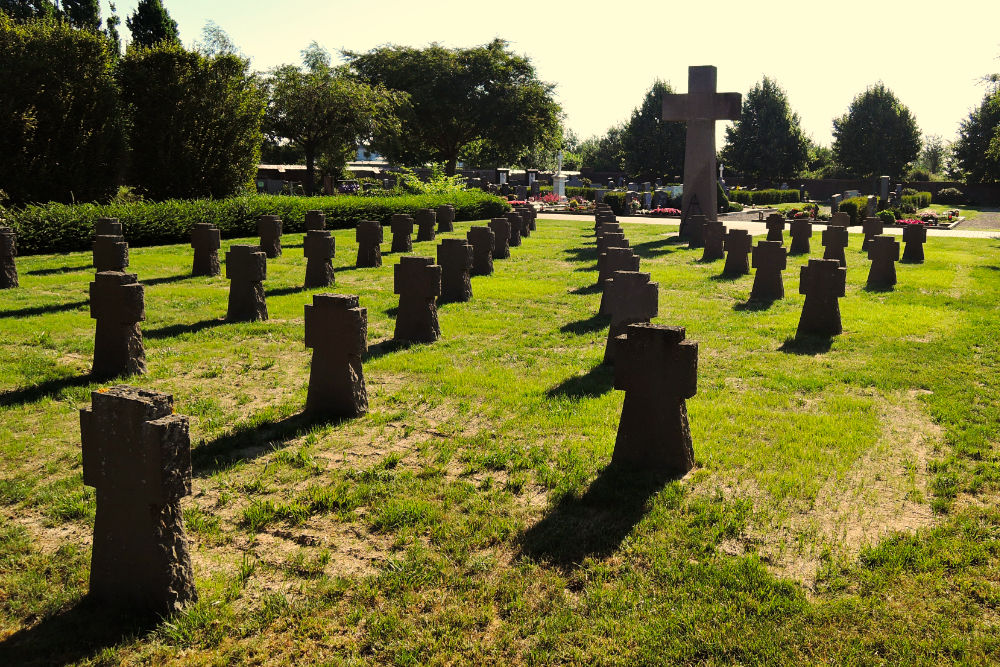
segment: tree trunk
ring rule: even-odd
[[[445,175],[449,176],[453,176],[455,174],[457,166],[457,153],[448,158],[445,168]]]
[[[307,147],[305,150],[306,168],[306,175],[305,190],[307,195],[311,196],[314,192],[314,173],[315,169],[314,165],[315,161],[315,150]]]

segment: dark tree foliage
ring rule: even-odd
[[[580,151],[582,167],[588,167],[601,172],[608,172],[623,171],[625,164],[625,152],[623,143],[624,125],[619,124],[610,128],[605,135],[598,137],[592,137],[580,143]]]
[[[100,5],[98,0],[61,0],[60,4],[62,14],[67,21],[75,28],[97,31],[101,29]]]
[[[662,111],[663,95],[674,93],[669,83],[657,79],[646,94],[640,107],[633,110],[632,114],[622,133],[622,144],[624,151],[624,169],[630,177],[642,180],[654,180],[661,177],[671,178],[683,174],[686,128],[683,122],[662,121]]]
[[[465,147],[479,139],[490,145],[486,147],[495,162],[515,162],[531,148],[558,134],[560,108],[553,98],[553,85],[540,81],[529,59],[512,53],[503,39],[496,39],[487,44],[465,49],[449,49],[435,43],[425,48],[390,46],[380,47],[365,53],[345,52],[351,68],[361,81],[405,93],[409,101],[399,110],[400,122],[398,131],[378,133],[373,147],[393,161],[405,164],[444,163],[446,174],[454,174],[457,162]]]
[[[908,165],[918,157],[921,145],[919,129],[913,115],[884,84],[879,83],[855,97],[845,114],[833,120],[833,149],[836,161],[855,176],[864,177],[887,175],[898,178],[904,174]]]
[[[737,172],[758,178],[772,180],[792,177],[800,172],[806,164],[809,155],[808,142],[801,129],[799,116],[791,111],[785,91],[772,79],[766,76],[749,91],[743,102],[740,118],[730,127],[726,128],[726,144],[722,151],[722,158],[725,164]]]
[[[960,125],[959,136],[953,147],[953,157],[966,181],[970,183],[1000,182],[1000,90],[995,90],[986,94],[982,102]]]
[[[123,146],[117,92],[113,73],[114,59],[111,42],[101,33],[72,29],[67,23],[47,21],[18,24],[0,15],[0,167],[0,184],[14,203],[57,201],[93,201],[102,199],[115,189]]]
[[[58,11],[55,4],[52,0],[0,0],[0,11],[16,21],[24,21],[32,19],[52,19],[58,17]]]
[[[256,173],[263,136],[261,129],[266,100],[263,89],[249,69],[249,61],[230,54],[211,56],[189,51],[174,43],[162,42],[151,48],[130,46],[119,67],[123,101],[127,104],[130,151],[129,183],[135,186],[145,195],[155,199],[231,196],[251,183]]]
[[[132,44],[141,47],[150,47],[164,41],[175,43],[180,43],[177,23],[172,19],[160,0],[139,0],[136,10],[126,20],[126,24],[132,36]]]

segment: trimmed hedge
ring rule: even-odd
[[[393,213],[414,213],[417,209],[449,204],[455,205],[457,221],[490,219],[511,209],[505,199],[477,191],[463,191],[448,194],[394,196],[381,198],[354,196],[300,197],[276,195],[249,195],[224,199],[173,200],[102,205],[86,204],[69,205],[53,203],[10,209],[2,213],[6,223],[17,231],[19,254],[54,253],[89,249],[93,241],[95,220],[101,217],[117,218],[122,224],[124,237],[132,247],[187,242],[194,223],[211,222],[218,226],[224,238],[255,236],[257,216],[274,213],[283,219],[283,232],[303,232],[306,210],[322,210],[326,215],[327,229],[352,228],[361,220],[372,219],[387,225]]]
[[[727,194],[730,201],[737,202],[746,205],[765,205],[785,203],[795,203],[800,202],[800,195],[799,190],[795,189],[782,190],[780,189],[767,189],[765,190],[730,190]]]
[[[929,192],[917,192],[916,194],[910,195],[903,195],[901,198],[901,203],[906,204],[910,204],[917,209],[925,208],[931,205],[932,199],[932,194]]]
[[[627,193],[623,192],[607,192],[604,197],[604,202],[608,204],[616,215],[625,215],[629,214],[626,205],[626,201]]]
[[[962,191],[956,188],[950,187],[941,189],[934,198],[936,203],[958,205],[966,204],[967,200],[966,197]]]
[[[579,197],[591,201],[595,201],[596,195],[594,188],[588,187],[572,187],[568,186],[564,188],[567,198]],[[549,194],[553,192],[553,187],[549,186],[540,186],[540,195]]]
[[[850,225],[856,225],[861,224],[867,210],[867,197],[861,196],[847,199],[840,203],[839,207],[839,211],[850,215]]]

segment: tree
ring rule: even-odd
[[[263,137],[261,129],[266,101],[263,87],[250,71],[248,60],[229,54],[210,56],[185,50],[177,43],[162,42],[152,47],[130,46],[120,64],[119,73],[123,99],[128,111],[131,155],[128,181],[154,199],[209,197],[221,198],[237,193],[254,179]]]
[[[370,86],[351,77],[345,69],[331,66],[329,54],[314,42],[303,53],[303,68],[287,65],[274,68],[267,77],[270,99],[267,109],[265,128],[272,140],[285,139],[302,149],[307,169],[306,192],[312,195],[316,162],[323,154],[341,159],[363,139],[368,139],[379,127],[394,131],[393,111],[398,102],[397,96],[378,86]]]
[[[624,125],[620,124],[612,127],[601,137],[592,137],[584,141],[580,145],[581,162],[583,167],[589,167],[596,171],[603,172],[616,172],[624,170],[625,158],[625,151],[623,143]]]
[[[920,150],[920,131],[912,114],[881,81],[855,97],[845,114],[833,120],[833,148],[835,159],[851,173],[861,177],[885,175],[900,177],[905,171],[908,164],[917,158]]]
[[[621,139],[624,152],[624,169],[631,177],[643,180],[654,180],[660,177],[670,178],[683,173],[686,131],[684,123],[663,121],[662,114],[663,95],[673,93],[671,86],[667,83],[657,79],[646,94],[640,107],[634,109],[630,119],[624,128]]]
[[[397,131],[378,133],[373,147],[393,161],[414,165],[433,161],[445,163],[446,175],[453,175],[462,149],[478,140],[489,141],[498,162],[513,162],[527,149],[557,134],[560,108],[552,96],[554,86],[539,80],[529,59],[510,52],[504,40],[496,39],[487,44],[466,49],[449,49],[435,43],[423,49],[395,46],[380,47],[365,53],[344,52],[351,68],[360,81],[405,93],[408,101],[399,109],[400,121]]]
[[[64,18],[69,22],[71,26],[80,29],[86,29],[94,31],[99,31],[101,27],[100,7],[99,0],[61,0],[61,12]]]
[[[968,182],[972,183],[991,182],[1000,182],[1000,90],[989,90],[982,102],[960,125],[959,136],[953,147],[955,164]]]
[[[139,0],[136,10],[126,20],[126,24],[132,36],[132,44],[141,47],[150,47],[164,41],[180,44],[177,22],[172,19],[160,0]]]
[[[726,144],[722,151],[723,162],[735,171],[761,179],[777,180],[797,175],[805,166],[809,156],[809,143],[801,129],[799,116],[791,111],[786,93],[773,79],[766,76],[747,93],[743,102],[740,117],[732,126],[726,128]]]
[[[34,19],[52,19],[58,17],[58,11],[55,4],[52,0],[0,0],[0,12],[19,22]]]
[[[948,148],[940,135],[935,134],[925,135],[919,161],[921,166],[927,169],[932,175],[940,172],[944,165],[944,159]]]

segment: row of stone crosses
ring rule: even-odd
[[[142,613],[167,615],[198,599],[179,500],[191,492],[192,470],[188,418],[174,413],[172,395],[119,384],[93,392],[91,406],[80,411],[84,485],[95,487],[97,500],[90,579],[90,598]],[[437,259],[405,255],[394,267],[394,292],[400,296],[394,339],[401,342],[432,342],[440,336],[436,304],[472,299],[471,275],[492,275],[494,260],[510,258],[510,246],[516,247],[536,229],[536,210],[525,205],[483,226],[471,226],[466,238],[444,238],[437,248]],[[368,402],[361,361],[367,350],[367,313],[356,295],[319,293],[305,307],[305,345],[313,350],[305,412],[315,415],[352,417],[367,412]],[[134,274],[126,273],[130,251],[116,219],[98,219],[92,257],[97,274],[90,286],[91,317],[97,321],[92,376],[104,379],[145,372],[145,358],[139,322],[145,319],[143,286]],[[251,321],[267,319],[265,296],[266,261],[281,254],[282,220],[269,214],[258,219],[259,245],[233,244],[226,254],[226,276],[231,280],[227,321]],[[335,241],[320,210],[307,213],[304,253],[307,258],[305,287],[322,287],[334,284]],[[391,216],[392,253],[413,251],[412,228],[417,227],[417,241],[433,241],[437,232],[453,232],[454,207],[449,205]],[[219,276],[220,230],[211,223],[198,223],[192,231],[193,276]],[[383,232],[380,222],[367,220],[357,224],[358,267],[381,267]],[[5,286],[16,286],[16,237],[5,227],[0,232]]]

